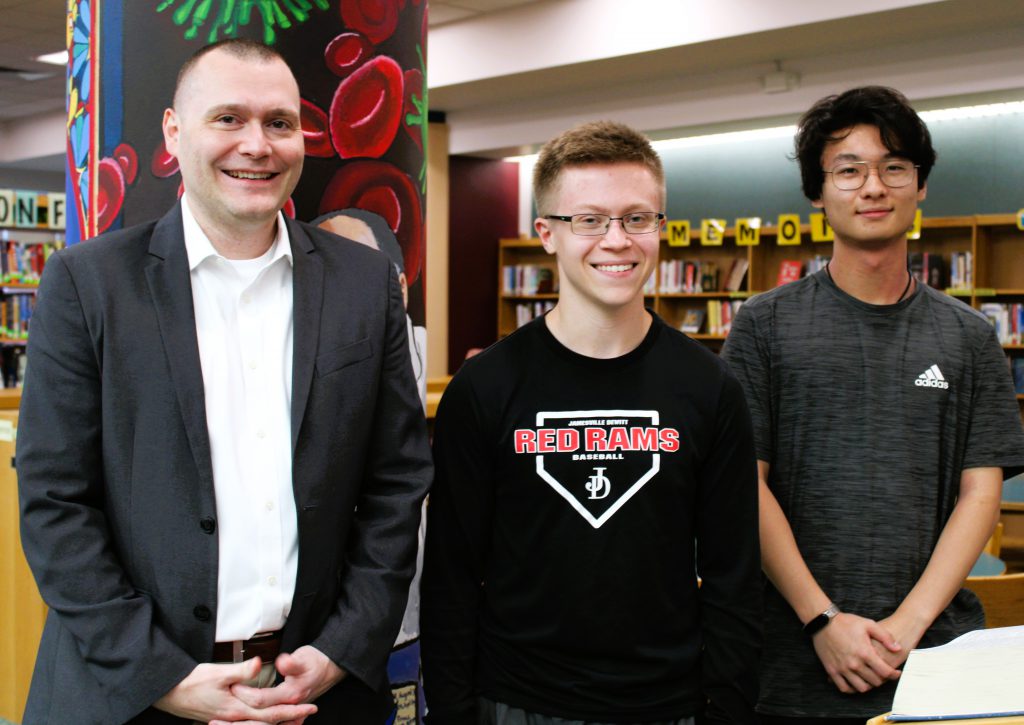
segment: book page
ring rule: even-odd
[[[940,647],[912,650],[903,668],[894,699],[890,720],[995,715],[1024,714],[1024,626],[972,631]]]

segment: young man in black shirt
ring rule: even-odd
[[[556,257],[560,290],[556,308],[465,363],[446,391],[436,418],[434,446],[437,474],[431,500],[423,586],[422,639],[428,721],[434,725],[461,723],[685,723],[704,710],[710,722],[752,723],[761,622],[756,469],[750,420],[740,386],[717,357],[644,309],[643,285],[656,266],[665,195],[661,161],[646,138],[626,126],[601,122],[580,125],[546,144],[535,167],[536,230],[546,251]]]

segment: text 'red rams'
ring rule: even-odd
[[[672,428],[638,427],[628,428],[619,426],[606,429],[597,427],[571,428],[515,429],[514,434],[514,445],[516,454],[543,453],[570,453],[579,450],[582,444],[586,452],[629,451],[658,451],[673,452],[679,450],[679,430]]]

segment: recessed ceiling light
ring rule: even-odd
[[[36,57],[35,60],[41,62],[56,65],[67,65],[69,58],[69,56],[67,49],[56,52],[42,55]]]

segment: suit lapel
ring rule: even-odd
[[[291,220],[287,220],[293,260],[293,364],[291,418],[292,453],[294,454],[311,387],[318,347],[323,295],[323,264],[312,241],[301,226]]]
[[[150,262],[145,270],[172,379],[181,411],[185,429],[196,465],[203,482],[213,490],[212,466],[206,416],[202,371],[197,338],[189,267],[184,241],[181,206],[177,204],[155,227],[149,246]]]

